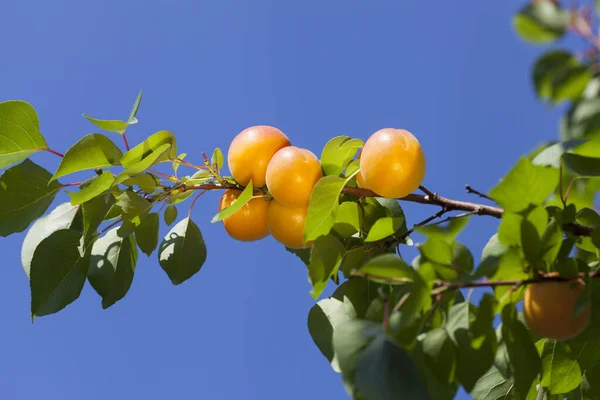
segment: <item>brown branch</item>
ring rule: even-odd
[[[476,190],[469,185],[465,185],[466,191],[469,193],[471,193],[476,195],[482,198],[495,202],[494,199],[483,193],[477,190]]]
[[[450,199],[434,193],[430,195],[411,194],[396,200],[421,204],[436,205],[442,207],[446,213],[455,210],[467,212],[478,215],[490,216],[496,218],[501,218],[503,214],[504,210],[498,207]],[[239,187],[224,181],[223,183],[217,184],[210,183],[191,186],[183,186],[182,191],[193,190],[221,190],[233,188],[238,190]],[[590,236],[593,231],[592,227],[585,226],[573,223],[569,223],[562,226],[564,230],[578,236]],[[381,197],[376,193],[368,189],[349,187],[343,187],[342,193],[349,194],[361,197]]]

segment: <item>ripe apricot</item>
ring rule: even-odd
[[[271,126],[254,126],[246,129],[239,133],[233,140],[229,148],[227,159],[229,169],[235,180],[243,186],[246,186],[252,179],[254,187],[260,187],[264,186],[266,182],[265,178],[266,170],[270,160],[277,151],[287,146],[290,146],[290,142],[287,136],[283,132],[276,128]]]
[[[418,188],[425,176],[426,162],[420,143],[410,132],[400,129],[386,128],[378,131],[369,137],[363,148],[360,161],[361,174],[368,188],[384,197],[391,198],[398,198],[406,196]]]
[[[222,220],[225,229],[229,236],[237,240],[247,242],[259,240],[267,236],[269,233],[267,226],[267,213],[269,202],[262,198],[255,198],[246,203],[240,210]],[[222,195],[219,206],[219,212],[235,203],[241,193],[241,190],[228,189]]]
[[[281,149],[273,156],[266,170],[266,181],[269,191],[274,198],[281,203],[290,206],[308,205],[313,188],[317,182],[322,176],[322,169],[319,160],[311,151],[293,146],[289,146]]]
[[[356,176],[356,180],[357,182],[359,187],[366,189],[368,189],[368,187],[365,182],[361,171],[359,171]],[[360,162],[362,152],[362,148],[358,155],[358,159]]]
[[[303,244],[303,233],[308,209],[308,205],[298,206],[287,206],[276,200],[272,200],[269,205],[267,213],[267,225],[271,234],[277,241],[290,248],[297,249],[310,247],[311,243]]]
[[[579,297],[584,290],[584,284],[577,282],[547,282],[528,285],[525,295],[523,306],[523,310],[526,323],[530,330],[539,336],[556,340],[564,340],[575,337],[583,331],[587,325],[590,318],[591,308],[589,304],[577,317],[574,313],[575,306]]]

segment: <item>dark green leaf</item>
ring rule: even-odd
[[[116,204],[121,208],[123,219],[131,223],[132,227],[138,227],[146,217],[154,204],[139,195],[131,191],[124,191],[119,197]],[[121,227],[118,234],[125,236],[128,229]]]
[[[559,171],[554,168],[534,165],[527,159],[522,157],[519,161],[503,179],[490,192],[490,196],[507,211],[517,212],[522,211],[532,205],[539,205],[543,203],[557,186],[559,177]]]
[[[312,285],[311,295],[315,300],[320,296],[331,276],[336,276],[342,261],[345,250],[343,245],[334,235],[320,236],[313,244],[310,256],[310,261],[308,265],[308,271],[309,279]]]
[[[154,175],[147,173],[143,173],[145,174],[136,175],[132,177],[127,179],[122,182],[124,185],[131,186],[137,185],[141,190],[148,194],[154,192],[160,182]]]
[[[529,264],[534,267],[537,265],[537,262],[541,254],[541,245],[542,247],[541,239],[539,235],[535,226],[531,222],[524,218],[521,223],[521,242],[525,257]]]
[[[94,234],[115,202],[113,197],[98,196],[82,204],[83,217],[84,237],[86,240]]]
[[[134,275],[138,254],[134,238],[130,236],[123,238],[118,236],[116,228],[110,230],[102,237],[95,242],[92,251],[88,272],[88,279],[91,285],[102,298],[102,308],[106,309],[124,297],[127,293],[132,283]]]
[[[78,205],[88,201],[95,197],[100,195],[104,193],[109,190],[112,185],[114,181],[114,175],[109,171],[104,171],[102,174],[96,177],[86,186],[82,188],[77,192],[71,192],[67,191],[71,199],[71,204]]]
[[[220,211],[215,215],[211,221],[211,223],[218,222],[232,215],[238,211],[252,199],[254,188],[251,180],[242,192],[232,205]]]
[[[551,394],[560,394],[567,393],[579,386],[581,379],[581,371],[577,361],[577,357],[571,350],[569,345],[563,342],[550,340],[546,340],[543,348],[542,357],[542,386],[546,387]]]
[[[31,297],[31,316],[42,316],[52,314],[61,310],[78,298],[85,282],[90,257],[89,253],[82,255],[80,249],[81,232],[69,229],[63,229],[54,232],[40,242],[35,251],[31,263],[30,279]]]
[[[522,214],[517,214],[510,212],[504,212],[498,231],[498,237],[501,243],[506,246],[513,246],[522,247],[523,243],[522,244],[521,226],[524,219],[525,219],[531,223],[537,232],[538,236],[542,235],[548,223],[548,215],[546,210],[542,207],[535,207],[529,211],[525,218]]]
[[[363,146],[364,142],[359,139],[352,139],[347,136],[338,136],[328,141],[321,154],[321,162],[323,169],[325,175],[339,176],[346,168],[356,154],[357,150]]]
[[[433,373],[440,382],[448,383],[453,382],[456,370],[456,363],[457,355],[456,350],[446,330],[442,328],[438,328],[428,332],[422,341],[422,351],[426,356],[425,358],[429,367]]]
[[[196,224],[189,217],[182,220],[173,227],[165,237],[162,242],[159,249],[159,263],[171,280],[173,284],[178,285],[190,278],[199,271],[206,259],[207,251],[204,240],[200,231]]]
[[[536,62],[533,69],[533,81],[539,98],[550,99],[553,97],[554,87],[553,82],[557,74],[559,74],[566,69],[579,64],[577,60],[570,52],[563,50],[552,50],[541,55]]]
[[[165,223],[169,226],[176,220],[178,213],[178,211],[176,207],[172,205],[170,205],[165,209],[164,214],[164,219]]]
[[[382,332],[381,325],[373,322],[362,320],[351,320],[339,325],[334,331],[333,336],[333,348],[336,355],[339,366],[345,381],[354,382],[355,371],[362,352],[376,336]]]
[[[401,398],[426,400],[431,398],[427,389],[424,378],[416,367],[414,362],[406,351],[391,341],[385,333],[381,333],[368,344],[359,357],[355,371],[355,386],[357,391],[367,399],[394,400]]]
[[[328,234],[335,223],[336,214],[339,207],[339,197],[341,192],[347,181],[341,178],[334,176],[326,176],[319,180],[313,189],[311,196],[303,235],[305,243],[316,239],[320,236]]]
[[[509,400],[516,399],[514,387],[514,383],[511,379],[507,379],[502,376],[496,367],[492,366],[477,382],[471,393],[473,400]]]
[[[496,273],[502,256],[508,249],[500,241],[496,232],[489,240],[483,250],[480,263],[476,271],[476,277],[490,277]]]
[[[592,75],[587,66],[583,65],[577,65],[569,68],[566,68],[557,73],[553,78],[552,87],[553,85],[552,101],[556,103],[567,100],[579,100],[592,77]]]
[[[47,149],[47,144],[39,129],[39,120],[36,111],[29,103],[22,101],[6,101],[0,103],[0,169],[24,160],[37,151]]]
[[[11,234],[21,232],[27,228],[33,221],[43,215],[52,202],[58,191],[61,187],[59,183],[55,181],[50,182],[51,175],[48,171],[31,161],[27,159],[21,163],[5,171],[0,178],[0,236],[5,237]]]
[[[52,178],[53,180],[80,171],[110,167],[115,165],[119,165],[122,154],[121,150],[106,136],[99,134],[90,134],[85,136],[68,149],[61,161],[59,166]]]
[[[562,155],[562,159],[566,168],[575,175],[594,177],[600,176],[600,158],[596,158],[578,155],[578,154],[566,153]]]
[[[118,133],[122,135],[129,125],[129,123],[125,121],[117,120],[111,120],[97,119],[87,115],[84,113],[83,115],[85,118],[96,126],[106,131]]]
[[[76,216],[80,208],[67,203],[62,203],[48,214],[36,220],[28,231],[23,241],[21,253],[21,259],[23,267],[29,277],[31,261],[36,248],[42,241],[56,231],[63,229],[75,229]]]
[[[562,243],[563,233],[560,224],[554,219],[550,221],[541,238],[541,255],[542,259],[545,263],[546,268],[553,265],[560,251]]]
[[[164,130],[155,133],[138,145],[134,147],[124,154],[121,160],[121,162],[124,168],[129,168],[139,164],[143,160],[154,154],[159,153],[153,161],[153,163],[158,163],[170,160],[177,156],[177,149],[175,137],[171,132]],[[169,148],[168,152],[164,151]]]
[[[141,223],[135,230],[135,238],[139,247],[146,255],[150,256],[151,254],[156,248],[158,244],[158,238],[160,225],[159,220],[159,215],[156,213],[150,213],[147,217],[143,219]]]
[[[354,202],[344,202],[339,207],[336,217],[334,228],[334,230],[344,237],[350,237],[361,230],[361,213],[359,205]]]
[[[285,247],[286,250],[291,253],[296,255],[304,264],[308,266],[310,262],[310,260],[311,248],[296,249],[292,249],[287,247]]]

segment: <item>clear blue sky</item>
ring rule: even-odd
[[[546,139],[556,139],[558,113],[535,101],[530,82],[530,64],[541,49],[521,43],[511,31],[510,17],[522,1],[487,2],[481,1],[445,2],[386,0],[270,0],[168,0],[42,1],[7,1],[2,5],[0,80],[0,99],[25,99],[37,107],[43,132],[53,148],[62,151],[84,134],[98,132],[81,115],[82,111],[101,118],[126,118],[139,88],[145,91],[138,124],[128,134],[131,144],[160,129],[172,130],[190,160],[200,162],[200,151],[226,150],[231,139],[246,126],[269,123],[282,129],[297,146],[307,147],[317,154],[329,138],[341,134],[364,138],[384,126],[410,129],[420,140],[429,160],[425,185],[443,195],[466,199],[464,184],[488,191],[521,155]],[[209,248],[208,260],[199,274],[176,288],[159,267],[155,254],[149,259],[141,253],[133,285],[125,299],[103,312],[97,294],[87,284],[79,300],[56,315],[38,319],[32,326],[29,314],[29,285],[20,263],[21,233],[1,240],[0,313],[2,320],[0,354],[0,398],[8,400],[51,399],[63,400],[130,399],[346,399],[341,381],[312,343],[305,324],[312,302],[304,265],[270,238],[250,245],[229,240],[221,225],[209,223],[217,207],[218,193],[210,193],[197,204],[192,216],[203,232]],[[476,258],[496,227],[496,221],[475,217],[460,238],[472,248]],[[405,205],[410,225],[436,211],[430,207]],[[58,158],[45,154],[33,158],[51,170],[58,165]],[[186,213],[189,202],[179,210]]]

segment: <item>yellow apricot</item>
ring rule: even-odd
[[[271,126],[254,126],[246,129],[239,133],[233,140],[229,148],[227,159],[229,169],[235,180],[243,186],[246,186],[252,179],[254,187],[260,187],[264,186],[266,182],[265,178],[266,170],[270,160],[277,151],[287,146],[290,146],[290,142],[287,136],[283,132],[276,128]]]
[[[365,182],[361,171],[359,171],[356,176],[356,180],[360,188],[368,189],[368,187]],[[358,155],[358,159],[360,162],[362,152],[362,148]]]
[[[420,143],[410,132],[400,129],[386,128],[378,131],[371,135],[363,147],[360,162],[361,174],[367,187],[383,197],[392,198],[400,198],[409,194],[419,187],[425,177],[426,161]]]
[[[303,246],[303,233],[307,214],[308,206],[287,206],[281,203],[276,200],[272,200],[269,205],[267,213],[267,226],[274,239],[288,247],[294,249],[306,248],[312,246],[312,241]]]
[[[281,203],[290,206],[308,205],[313,188],[317,182],[322,176],[322,169],[319,160],[311,151],[293,146],[289,146],[281,149],[273,156],[266,170],[266,182],[269,191],[274,198]]]
[[[267,213],[269,202],[262,198],[255,198],[246,203],[240,210],[222,220],[223,225],[228,235],[234,239],[247,242],[256,241],[268,236],[269,232],[267,226]],[[241,193],[241,190],[229,189],[222,194],[219,206],[220,211],[232,205],[238,198]]]
[[[564,340],[575,337],[583,331],[589,322],[591,311],[589,304],[579,316],[574,315],[575,306],[579,297],[584,290],[584,285],[580,282],[546,282],[529,285],[525,294],[523,306],[523,311],[526,323],[529,329],[539,336],[556,340]]]

